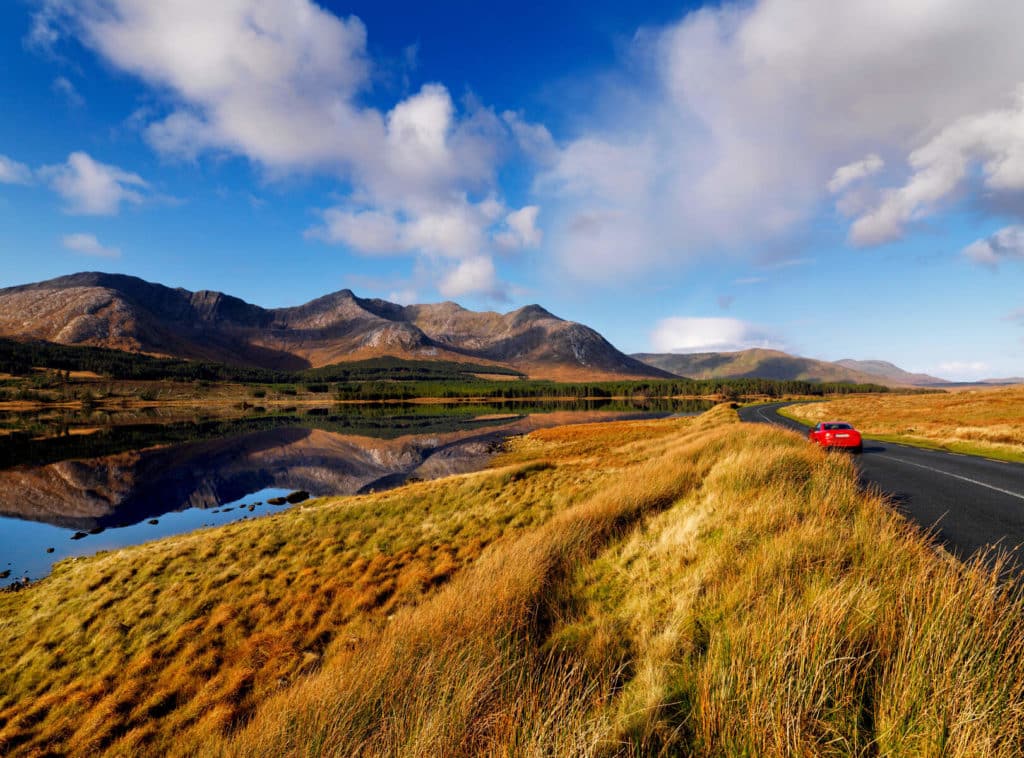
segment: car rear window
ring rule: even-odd
[[[850,424],[846,423],[827,423],[823,425],[825,430],[848,430],[853,428]]]

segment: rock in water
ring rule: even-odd
[[[285,501],[292,504],[299,503],[309,499],[310,496],[308,492],[304,491],[295,491],[286,496]]]

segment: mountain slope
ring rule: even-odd
[[[923,386],[948,383],[948,380],[920,373],[914,373],[908,372],[889,362],[877,360],[866,360],[840,359],[836,364],[862,373],[874,376],[889,383]]]
[[[911,384],[905,381],[898,381],[836,363],[795,356],[780,351],[763,349],[750,349],[741,351],[681,354],[634,354],[634,357],[651,365],[681,376],[701,379],[712,378],[758,378],[823,382],[837,382]]]
[[[665,372],[624,355],[591,328],[561,319],[534,304],[505,314],[469,311],[454,303],[403,306],[377,299],[361,299],[346,289],[293,308],[265,309],[220,292],[175,289],[129,276],[91,272],[0,290],[0,336],[115,348],[131,351],[291,370],[387,355],[405,358],[473,361],[511,366],[536,378],[593,379],[670,376]]]

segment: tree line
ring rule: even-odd
[[[471,363],[407,360],[389,356],[297,371],[285,371],[234,365],[216,362],[154,357],[105,348],[63,345],[41,341],[23,342],[0,338],[0,372],[20,376],[30,375],[36,367],[59,371],[88,371],[114,379],[134,380],[216,381],[261,384],[311,383],[386,380],[425,381],[461,380],[465,382],[478,381],[473,375],[478,373],[522,377],[521,373],[509,368]]]
[[[489,399],[655,397],[718,395],[728,400],[748,396],[782,397],[788,395],[824,395],[889,391],[883,385],[752,378],[712,379],[628,380],[597,382],[557,382],[526,379],[522,373],[503,367],[447,361],[422,361],[383,357],[297,371],[282,371],[212,362],[153,357],[105,348],[61,345],[47,342],[20,342],[0,338],[0,372],[20,376],[32,375],[35,368],[44,368],[52,372],[90,371],[113,379],[230,382],[252,384],[283,385],[303,383],[314,392],[333,393],[336,399],[364,401],[475,397]],[[476,374],[504,375],[514,379],[496,381],[480,378]]]

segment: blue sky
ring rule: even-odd
[[[20,0],[0,5],[0,114],[0,287],[83,270],[118,271],[189,289],[219,289],[265,306],[293,305],[347,286],[359,294],[415,303],[453,299],[469,307],[505,310],[536,301],[562,317],[588,323],[626,351],[692,351],[767,346],[825,359],[874,358],[959,380],[1024,374],[1024,51],[1015,37],[1024,20],[1024,3],[990,0],[983,14],[968,0],[900,3],[778,0],[717,4],[589,2],[549,4],[312,2],[308,0]]]

